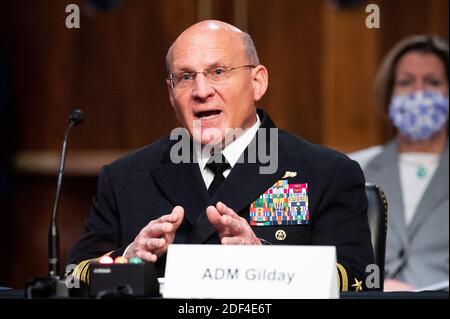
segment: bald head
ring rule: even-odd
[[[169,50],[167,56],[167,69],[172,76],[166,80],[171,105],[174,109],[178,119],[196,141],[203,145],[224,142],[228,133],[227,129],[239,128],[245,130],[255,124],[257,119],[255,103],[259,101],[265,93],[268,85],[268,73],[266,68],[259,64],[257,54],[250,36],[233,26],[223,22],[212,20],[200,22],[190,27],[180,34]]]
[[[196,38],[205,36],[220,37],[227,39],[229,45],[233,45],[237,51],[241,50],[248,60],[251,65],[259,65],[259,59],[253,41],[248,33],[244,32],[232,25],[218,20],[206,20],[197,23],[191,26],[180,34],[168,50],[166,57],[166,64],[168,73],[171,73],[173,58],[173,51],[180,48],[180,46],[184,46],[188,43],[195,43]]]

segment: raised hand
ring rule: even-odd
[[[166,252],[168,245],[173,243],[176,232],[184,219],[184,209],[180,206],[175,206],[170,214],[164,215],[157,219],[151,221],[142,229],[133,242],[128,248],[125,257],[130,258],[136,256],[151,262],[156,262],[157,258]]]
[[[230,208],[221,202],[217,202],[216,206],[209,206],[206,211],[208,219],[217,230],[222,244],[227,245],[261,245],[261,241],[258,239],[248,223],[245,219],[239,216]]]

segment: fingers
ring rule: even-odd
[[[184,209],[180,206],[175,206],[170,214],[164,215],[157,219],[150,222],[143,230],[148,236],[153,237],[159,237],[163,236],[168,233],[174,233],[178,229],[182,222],[184,217]]]
[[[230,218],[229,216],[221,216],[221,220],[224,226],[226,226],[231,234],[236,235],[236,236],[242,234],[245,230],[245,225],[248,225],[247,221],[239,217],[239,219]]]
[[[218,226],[220,227],[224,225],[222,225],[221,216],[216,207],[212,206],[208,206],[206,210],[207,217],[210,222],[213,226],[217,228]]]
[[[182,221],[184,216],[184,210],[182,206],[175,206],[170,214],[166,214],[155,220],[153,221],[156,222],[168,222],[180,225]]]
[[[162,216],[157,219],[151,221],[152,224],[152,222],[155,223],[165,222],[174,223],[176,221],[177,217],[177,216],[172,213],[171,214],[167,214]]]
[[[137,244],[136,244],[134,249],[136,253],[140,251],[154,252],[155,250],[160,249],[164,247],[167,241],[163,238],[150,238],[143,236],[136,240]]]
[[[246,225],[248,225],[247,221],[235,213],[232,209],[228,207],[222,202],[218,202],[215,207],[217,212],[220,216],[220,223],[222,226],[226,226],[231,234],[238,235],[244,231]]]
[[[168,233],[170,233],[174,231],[174,224],[167,222],[157,223],[159,222],[151,222],[141,231],[148,237],[155,238],[163,236]]]
[[[173,209],[171,214],[169,215],[172,215],[172,221],[174,225],[174,231],[176,231],[178,229],[182,222],[184,217],[184,211],[183,207],[179,206],[175,206]]]
[[[223,237],[221,240],[221,244],[226,245],[244,245],[248,244],[243,238],[239,237]]]
[[[136,256],[152,262],[155,262],[158,256],[162,255],[167,249],[168,245],[172,243],[175,237],[175,233],[183,221],[184,215],[184,209],[180,205],[173,208],[172,213],[164,215],[157,219],[150,221],[140,232],[132,244],[132,251],[126,255]]]
[[[172,242],[171,241],[167,241],[163,238],[159,238],[155,239],[152,239],[148,240],[147,245],[153,254],[157,256],[160,256],[166,252],[167,250],[168,245]]]
[[[216,206],[209,206],[206,211],[209,221],[217,228],[231,227],[230,231],[239,231],[240,227],[240,222],[242,222],[242,218],[237,215],[233,210],[221,202],[217,202]]]
[[[164,246],[166,242],[163,238],[149,238],[151,239],[146,239],[145,242],[144,246],[150,250],[151,251],[157,250],[158,249],[164,247]]]
[[[222,237],[221,242],[221,244],[226,245],[262,245],[261,241],[253,234],[248,234],[248,236],[236,236],[232,237],[226,236],[228,237]]]
[[[145,260],[152,262],[156,262],[158,256],[155,252],[159,250],[166,245],[166,241],[162,238],[147,238],[139,234],[135,240],[130,247],[130,250],[125,257],[129,259],[135,256],[139,257]]]
[[[240,217],[230,208],[228,207],[224,204],[225,203],[219,202],[216,205],[216,207],[218,211],[221,215],[225,215],[235,219]]]
[[[233,210],[227,207],[222,203],[219,202],[216,206],[209,206],[206,211],[207,216],[212,225],[217,229],[222,244],[247,244],[242,238],[252,238],[253,232],[248,225],[247,221],[235,214]],[[223,213],[223,214],[220,213],[219,208]]]
[[[246,219],[243,218],[234,212],[234,210],[228,207],[223,202],[218,202],[215,207],[213,206],[208,207],[207,212],[208,217],[211,223],[218,229],[222,244],[229,245],[261,245],[261,241],[257,237],[249,225]]]
[[[137,251],[135,255],[140,258],[147,261],[154,263],[157,261],[157,257],[156,255],[151,253],[152,252],[144,251]]]

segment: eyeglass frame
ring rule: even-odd
[[[228,72],[238,69],[243,68],[254,68],[257,66],[252,64],[251,64],[247,64],[245,65],[228,68],[225,67],[220,65],[213,66],[205,70],[201,71],[186,71],[180,72],[181,74],[185,73],[190,74],[194,78],[189,82],[193,83],[195,81],[198,74],[201,73],[205,76],[208,81],[210,81],[209,75],[213,74],[208,72],[213,72],[214,70],[218,68],[222,68],[225,73]],[[170,73],[167,79],[171,84],[171,88],[175,88],[178,86],[174,83],[176,82],[174,73]],[[189,87],[188,85],[186,88]]]

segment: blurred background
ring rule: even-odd
[[[293,132],[313,142],[347,152],[382,143],[392,137],[392,131],[379,115],[373,104],[372,84],[379,62],[390,48],[405,35],[434,33],[448,41],[448,0],[126,0],[22,0],[4,1],[0,5],[0,244],[1,256],[0,285],[23,289],[26,279],[35,276],[45,276],[47,272],[47,233],[55,190],[60,149],[69,113],[76,106],[85,112],[85,122],[72,131],[58,217],[61,236],[61,259],[64,264],[68,250],[81,235],[95,190],[99,168],[129,151],[144,146],[169,133],[178,124],[170,106],[166,86],[165,55],[169,46],[182,30],[199,20],[214,18],[234,24],[252,35],[262,63],[268,67],[270,78],[269,91],[258,106],[266,109],[279,127]],[[80,9],[80,29],[66,29],[66,6],[70,4],[78,4]],[[373,3],[380,7],[380,28],[367,29],[365,22],[367,15],[366,6]]]

